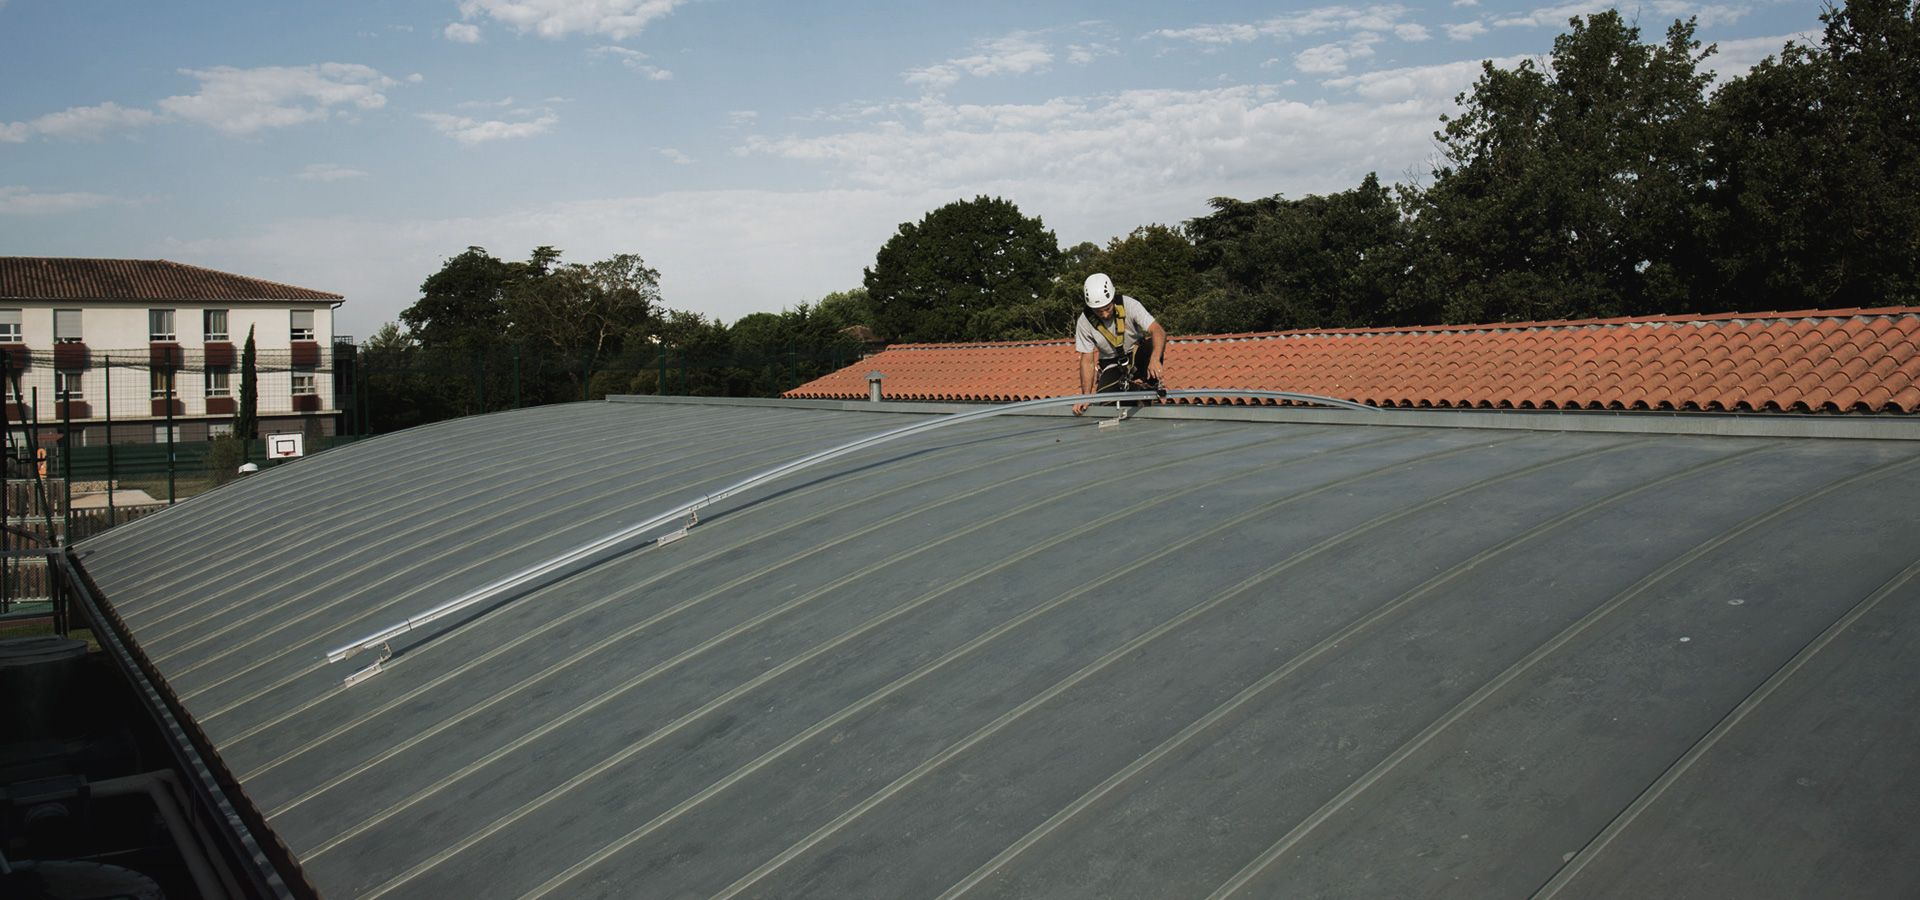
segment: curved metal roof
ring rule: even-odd
[[[1058,415],[981,420],[863,452],[710,508],[683,540],[642,546],[505,602],[401,637],[380,674],[349,687],[325,650],[788,460],[928,416],[793,404],[604,402],[540,408],[443,423],[355,444],[263,473],[81,544],[85,568],[310,880],[328,897],[715,896],[1912,896],[1917,784],[1914,663],[1920,626],[1920,442],[1693,434],[1484,430],[1360,413],[1297,422],[1142,416],[1113,429]]]

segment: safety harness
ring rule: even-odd
[[[1116,308],[1113,327],[1107,326],[1093,310],[1089,309],[1084,312],[1093,328],[1110,344],[1115,354],[1124,354],[1124,337],[1126,333],[1126,307],[1122,298],[1116,298],[1113,302]]]

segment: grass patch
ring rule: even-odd
[[[56,634],[50,617],[14,620],[0,619],[0,640],[37,637]],[[76,628],[70,630],[68,637],[84,641],[88,646],[90,652],[100,650],[98,642],[90,629]]]
[[[206,475],[176,476],[174,480],[174,496],[176,501],[203,493],[216,486],[214,477]],[[121,478],[118,482],[119,489],[135,489],[144,491],[158,501],[165,502],[167,498],[168,482],[164,476],[153,478]]]

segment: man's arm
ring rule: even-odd
[[[1080,394],[1090,394],[1094,392],[1097,369],[1097,363],[1098,355],[1097,351],[1088,351],[1080,353]],[[1072,411],[1075,416],[1083,414],[1089,404],[1083,402],[1073,406]]]
[[[1160,323],[1156,320],[1150,325],[1149,330],[1152,346],[1148,369],[1148,376],[1156,380],[1163,378],[1164,368],[1164,356],[1168,341],[1167,335]]]

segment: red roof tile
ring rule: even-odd
[[[1182,388],[1242,388],[1310,393],[1385,407],[1920,413],[1920,307],[1895,307],[1335,331],[1306,331],[1175,337],[1167,352],[1168,386]],[[898,345],[784,394],[792,398],[865,399],[868,371],[882,372],[884,397],[894,400],[1001,402],[1076,394],[1078,366],[1069,339],[1060,341]]]
[[[0,257],[0,299],[27,300],[218,300],[223,301],[272,300],[330,301],[343,299],[341,295],[242,276],[165,260],[141,260],[26,257]]]

